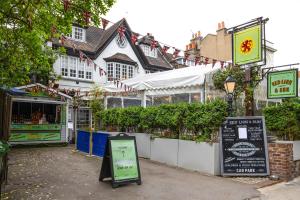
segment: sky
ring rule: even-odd
[[[206,1],[198,0],[127,0],[118,0],[106,15],[106,19],[116,22],[125,17],[129,25],[132,30],[143,35],[150,33],[154,35],[155,39],[168,45],[184,50],[185,45],[189,43],[193,33],[201,30],[202,37],[209,33],[215,34],[219,22],[224,21],[226,29],[251,20],[258,17],[270,18],[266,25],[266,39],[274,43],[273,47],[278,50],[274,55],[274,66],[296,63],[300,62],[300,0],[250,0],[246,1],[242,0],[210,0]]]

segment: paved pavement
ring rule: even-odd
[[[132,184],[113,189],[109,183],[98,182],[99,170],[100,172],[101,159],[94,157],[88,157],[79,153],[73,153],[71,147],[45,147],[43,148],[23,148],[13,149],[10,153],[8,185],[5,188],[3,199],[20,200],[84,200],[116,200],[120,199],[125,200],[207,200],[241,200],[254,198],[260,195],[258,191],[252,185],[240,183],[224,178],[204,175],[199,173],[171,167],[149,161],[150,160],[140,159],[141,172],[142,176],[142,185]]]
[[[294,181],[280,183],[272,186],[259,189],[259,190],[262,194],[260,198],[258,199],[263,200],[299,200],[300,198],[300,177],[297,178],[293,180]]]

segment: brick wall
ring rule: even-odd
[[[293,161],[293,144],[291,143],[269,143],[268,145],[269,155],[270,175],[278,175],[281,180],[288,181],[294,178],[299,173],[299,169],[295,169],[295,164],[299,165],[299,164]]]

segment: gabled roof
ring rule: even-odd
[[[86,42],[81,42],[73,40],[66,40],[63,46],[67,48],[67,54],[74,56],[79,56],[79,52],[73,50],[73,44],[75,44],[77,50],[79,49],[88,55],[92,59],[96,59],[115,37],[118,33],[118,29],[120,25],[123,25],[126,29],[125,35],[128,41],[143,67],[147,69],[164,70],[173,69],[172,65],[168,61],[162,54],[159,50],[157,58],[147,57],[142,50],[138,45],[132,43],[131,40],[132,31],[127,22],[125,18],[122,19],[105,30],[95,27],[88,27],[86,30]],[[151,41],[147,37],[143,37],[139,42],[143,40],[143,43],[150,45]],[[54,47],[62,46],[57,39],[53,43]],[[158,49],[162,49],[159,46]]]
[[[121,53],[118,53],[114,54],[114,55],[107,58],[104,58],[105,61],[110,62],[118,62],[126,64],[136,65],[137,63],[129,57],[126,55]]]
[[[156,70],[162,70],[162,69],[166,70],[173,69],[173,66],[171,65],[167,56],[163,55],[161,46],[159,45],[158,44],[157,51],[157,58],[146,56],[140,46],[139,44],[138,47],[139,53],[143,55],[142,57],[145,61],[146,65],[145,68],[148,69],[152,68],[150,69],[156,68]],[[150,46],[153,39],[155,38],[152,36],[148,35],[143,37],[138,40],[138,43],[141,44]]]

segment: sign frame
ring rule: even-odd
[[[298,81],[298,69],[296,68],[294,69],[290,69],[286,70],[276,71],[268,72],[267,75],[267,99],[276,99],[291,98],[298,97],[298,90],[299,86]],[[295,80],[296,78],[295,82],[296,86],[295,87],[295,94],[293,95],[283,95],[272,97],[271,93],[270,89],[271,91],[271,86],[269,82],[269,79],[272,74],[285,73],[287,72],[291,72],[295,73]]]
[[[255,19],[245,23],[231,28],[231,30],[229,31],[231,34],[231,43],[232,47],[231,52],[232,58],[232,62],[234,66],[239,66],[255,67],[264,66],[266,63],[266,47],[265,24],[268,20],[268,18],[266,19],[262,19],[262,17]],[[260,60],[252,61],[253,62],[236,63],[235,60],[235,34],[236,34],[247,29],[252,28],[256,26],[260,26]]]
[[[115,136],[110,136],[108,137],[105,151],[100,172],[99,181],[103,182],[105,178],[111,178],[111,182],[112,188],[116,188],[121,185],[125,185],[131,183],[137,183],[138,185],[142,185],[141,176],[137,149],[136,140],[135,136],[128,136],[127,134],[121,133]],[[138,176],[139,177],[131,179],[115,180],[115,175],[112,156],[113,156],[112,152],[111,141],[114,140],[133,140],[134,142],[135,156],[137,168]]]
[[[258,119],[262,120],[263,126],[263,130],[264,148],[265,146],[264,151],[266,166],[266,173],[253,173],[249,174],[239,173],[224,173],[224,160],[223,149],[222,130],[222,125],[219,130],[220,143],[220,147],[219,149],[220,153],[221,171],[221,176],[266,176],[270,175],[269,160],[268,150],[268,146],[266,130],[265,120],[264,116],[245,116],[243,117],[226,117],[226,119],[223,123],[223,124],[228,121],[226,120],[234,119],[238,120],[239,119]]]

